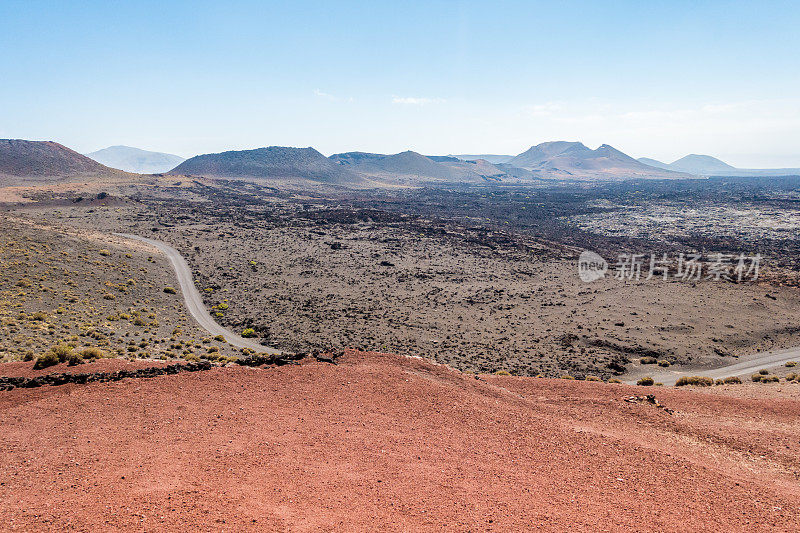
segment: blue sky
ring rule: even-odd
[[[800,166],[800,2],[645,1],[631,2],[254,2],[156,2],[3,0],[0,4],[0,138],[52,139],[84,152],[119,143],[183,155],[270,145],[313,146],[326,154],[349,150],[392,152],[411,149],[425,153],[516,153],[545,140],[579,140],[593,148],[606,142],[634,156],[648,156],[670,161],[691,152],[713,154],[739,166]]]

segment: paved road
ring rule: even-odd
[[[143,242],[156,248],[168,257],[175,271],[181,291],[188,309],[199,325],[213,335],[223,335],[229,344],[241,348],[249,348],[261,353],[279,354],[280,350],[264,346],[252,339],[244,338],[219,325],[208,312],[205,307],[200,293],[195,287],[191,270],[188,264],[177,250],[159,241],[130,234],[113,233],[114,235]]]
[[[768,369],[782,366],[789,361],[800,361],[800,347],[793,347],[784,349],[765,352],[739,358],[735,363],[712,369],[680,370],[663,369],[659,367],[654,367],[652,372],[648,373],[645,369],[636,373],[636,377],[651,376],[656,382],[660,382],[666,385],[673,385],[681,376],[692,376],[696,375],[705,376],[715,379],[736,376],[744,376],[748,377],[762,369]],[[636,378],[627,382],[635,384]]]

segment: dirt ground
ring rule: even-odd
[[[510,531],[514,530],[587,531],[790,531],[800,529],[800,405],[794,398],[734,397],[702,391],[660,389],[547,379],[467,375],[417,359],[348,351],[337,366],[316,362],[270,369],[234,367],[156,378],[0,392],[0,525],[7,531],[131,529],[177,531]],[[653,393],[673,414],[646,402],[627,402],[624,398]]]

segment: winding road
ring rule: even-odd
[[[714,379],[737,376],[749,376],[763,369],[768,369],[781,366],[790,361],[800,361],[800,347],[789,348],[760,353],[739,358],[736,363],[710,369],[680,370],[672,370],[655,367],[653,372],[648,372],[643,369],[636,372],[636,379],[627,380],[626,383],[635,384],[638,378],[646,376],[652,377],[656,382],[660,382],[667,386],[674,385],[679,378],[685,376],[705,376]]]
[[[249,348],[259,353],[280,354],[280,350],[262,345],[255,340],[242,337],[219,325],[207,311],[201,295],[195,286],[191,270],[187,262],[177,250],[159,241],[130,234],[112,233],[116,236],[139,241],[155,247],[168,257],[175,271],[186,306],[199,325],[213,335],[222,335],[230,345],[241,348]]]
[[[199,325],[213,335],[222,335],[229,344],[241,348],[249,348],[259,353],[279,354],[280,350],[264,346],[251,339],[244,338],[221,326],[216,322],[206,309],[201,295],[195,286],[190,266],[177,250],[159,241],[130,234],[114,233],[115,236],[136,240],[153,246],[168,257],[174,269],[187,307]],[[711,369],[673,370],[654,367],[651,373],[645,367],[628,376],[627,383],[635,384],[638,378],[648,376],[665,385],[674,385],[679,378],[684,376],[701,375],[716,379],[732,376],[742,376],[751,374],[765,368],[772,368],[784,365],[788,361],[800,361],[800,346],[741,357],[735,363]]]

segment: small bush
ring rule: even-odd
[[[766,369],[761,369],[760,371],[759,369],[759,374],[762,374],[760,375],[765,376],[769,374],[769,371]]]
[[[223,303],[218,304],[217,307],[220,310],[226,310],[229,308],[229,304],[223,302]]]
[[[727,377],[723,379],[723,383],[726,384],[742,384],[742,380],[739,377],[733,376],[729,377]]]
[[[220,342],[226,342],[225,339],[226,338],[222,335],[216,335],[214,338],[215,341]]]
[[[667,367],[671,366],[671,363],[667,360],[659,360],[657,364],[661,367]]]
[[[40,369],[45,368],[59,364],[59,359],[57,355],[51,351],[39,356],[34,363],[33,368],[36,369]]]
[[[637,385],[642,386],[650,386],[654,385],[654,379],[651,377],[643,377],[637,381]]]
[[[42,311],[37,311],[31,315],[30,319],[34,321],[44,321],[48,318],[47,314]]]
[[[247,328],[242,331],[241,336],[245,338],[251,338],[255,336],[255,330],[252,328]]]
[[[647,356],[649,357],[643,357],[640,359],[640,363],[644,365],[655,364],[659,361],[654,357],[651,357]]]
[[[757,374],[753,374],[751,377],[752,382],[759,382],[761,381],[763,377],[760,373],[755,373]]]
[[[798,375],[798,374],[793,372],[788,374],[787,374],[785,378],[787,382],[795,381],[797,379]]]
[[[773,375],[768,375],[770,376],[766,376],[762,377],[761,382],[764,383],[770,383],[779,382],[780,380],[779,376]]]
[[[610,378],[608,381],[609,384],[621,384],[622,382],[622,381],[616,378]]]
[[[111,252],[107,249],[100,249],[98,253],[102,256],[109,256]]]
[[[789,368],[797,366],[797,362],[793,361],[789,361],[785,363],[785,367]]]
[[[679,378],[676,384],[677,387],[690,385],[693,386],[711,386],[714,384],[714,380],[712,378],[701,376],[691,376],[687,377],[685,376],[680,378]]]
[[[585,381],[590,381],[597,382],[602,380],[599,377],[591,375],[587,375],[589,376],[586,376]]]
[[[177,294],[177,290],[174,287],[168,286],[163,289],[164,294],[165,293],[170,294]]]
[[[90,360],[94,360],[103,358],[107,358],[109,356],[104,351],[98,348],[94,347],[89,347],[81,350],[80,355],[83,359]]]
[[[501,376],[508,376],[512,375],[507,371],[505,370],[499,370],[495,372],[494,371],[494,375]]]
[[[575,377],[574,377],[570,375],[564,375],[560,376],[560,379],[571,380],[575,380]]]

